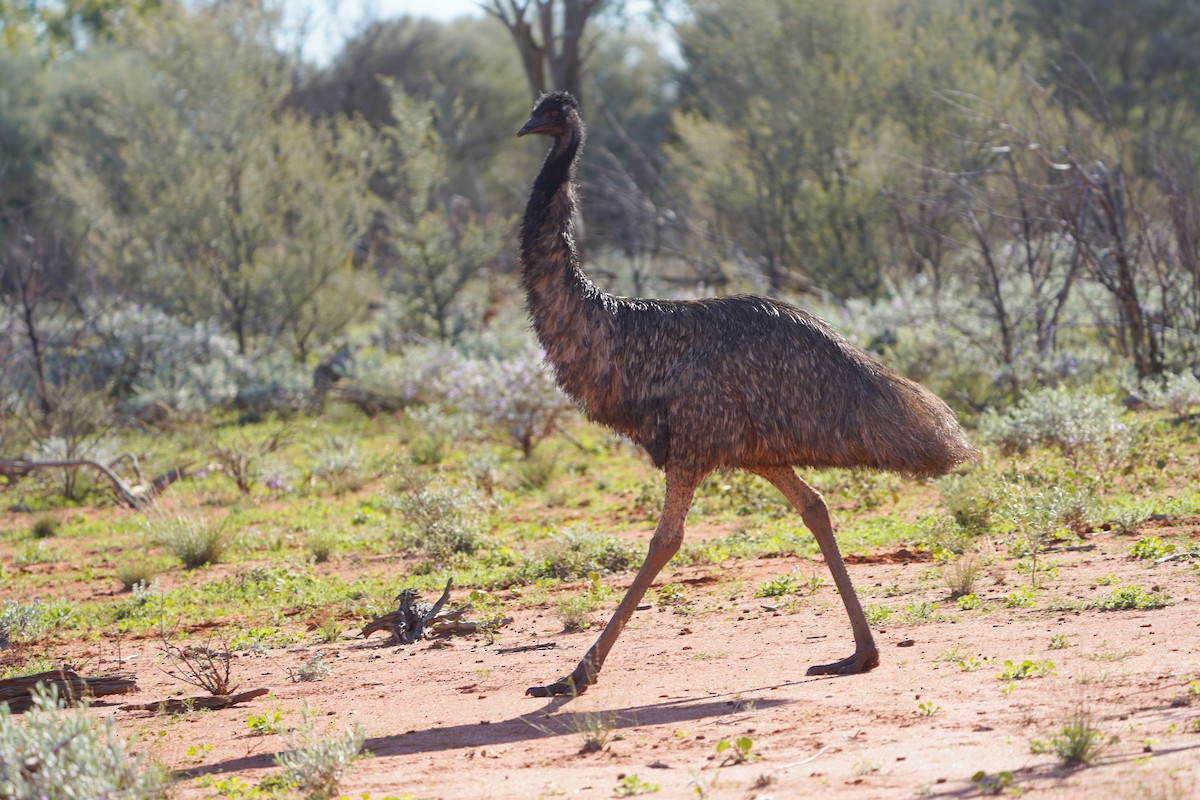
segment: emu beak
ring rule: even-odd
[[[524,124],[516,134],[518,138],[528,134],[540,132],[538,129],[548,125],[551,121],[543,117],[535,117],[531,116],[528,121]]]

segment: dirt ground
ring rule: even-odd
[[[654,605],[639,611],[613,652],[596,687],[572,701],[526,698],[524,688],[561,676],[572,668],[599,630],[565,634],[550,607],[512,607],[513,623],[492,643],[476,637],[398,646],[380,634],[363,641],[349,622],[340,641],[323,647],[333,672],[320,682],[293,682],[289,676],[312,652],[312,645],[240,655],[234,665],[242,689],[267,687],[269,695],[233,709],[168,717],[115,709],[119,703],[158,700],[181,689],[155,666],[162,660],[152,639],[121,646],[139,678],[139,693],[93,704],[97,714],[114,715],[122,732],[137,736],[138,748],[182,773],[174,795],[185,798],[215,796],[202,776],[256,782],[276,770],[271,757],[286,746],[280,735],[250,736],[246,718],[281,710],[285,723],[298,721],[303,706],[323,714],[331,732],[362,724],[370,757],[357,761],[341,788],[349,797],[477,798],[614,797],[623,781],[656,784],[662,797],[884,798],[981,796],[973,775],[1012,773],[998,789],[1029,797],[1200,798],[1200,683],[1200,565],[1195,558],[1155,563],[1130,557],[1131,538],[1102,532],[1089,538],[1084,549],[1049,553],[1059,573],[1038,593],[1035,608],[1007,608],[1002,598],[1028,582],[1005,558],[985,567],[976,590],[984,608],[961,612],[933,576],[934,564],[904,551],[858,560],[849,567],[864,604],[886,604],[894,616],[876,632],[882,664],[868,675],[806,678],[806,666],[841,658],[852,649],[848,622],[822,562],[773,559],[667,570],[658,583],[681,582],[696,605],[691,615]],[[1050,741],[1080,708],[1090,714],[1107,742],[1097,761],[1081,768],[1064,768],[1053,753],[1032,753],[1032,740]],[[1103,595],[1126,583],[1169,594],[1172,604],[1156,611],[1046,611]],[[759,582],[791,571],[802,580],[813,573],[827,577],[816,593],[785,603],[753,596]],[[1013,681],[998,679],[1006,661],[1053,662],[1053,674]],[[1190,520],[1150,532],[1184,543],[1200,540],[1200,521]],[[732,765],[716,745],[749,735],[751,761]],[[902,625],[902,608],[927,601],[937,604],[934,621]],[[612,733],[600,752],[581,752],[588,728]],[[538,643],[554,648],[505,654],[499,650]],[[619,595],[631,576],[610,578]],[[1051,650],[1051,638],[1060,634],[1068,646]]]

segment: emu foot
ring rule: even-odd
[[[585,692],[589,686],[595,683],[598,670],[592,670],[586,661],[580,663],[572,673],[553,683],[543,686],[534,686],[527,689],[524,694],[535,697],[567,696],[575,697]]]
[[[875,668],[879,665],[878,651],[874,648],[858,651],[849,657],[830,664],[814,665],[807,670],[807,675],[843,675],[856,674],[869,671]]]

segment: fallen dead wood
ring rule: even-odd
[[[544,642],[540,643],[512,647],[500,648],[495,651],[499,654],[508,654],[525,652],[548,649],[553,649],[557,648],[557,642]]]
[[[89,459],[74,459],[39,461],[0,459],[0,475],[6,476],[10,482],[18,480],[34,470],[90,468],[100,472],[110,483],[119,503],[129,508],[141,508],[151,504],[157,495],[175,482],[187,476],[188,464],[177,466],[156,477],[148,484],[142,482],[140,469],[135,458],[129,454],[123,454],[108,465]],[[131,486],[121,479],[113,469],[125,460],[132,464],[138,482]]]
[[[26,711],[32,706],[33,689],[40,683],[48,687],[55,687],[60,698],[76,701],[87,698],[130,693],[137,690],[136,678],[132,673],[118,673],[91,677],[81,676],[71,669],[66,668],[0,680],[0,703],[8,703],[10,710],[15,713]]]
[[[1186,551],[1169,554],[1153,560],[1156,565],[1168,562],[1168,561],[1195,558],[1200,558],[1200,552],[1190,551]]]
[[[364,626],[360,633],[365,639],[377,631],[391,631],[400,644],[409,644],[430,635],[466,634],[493,630],[512,623],[512,619],[498,615],[488,620],[470,621],[461,618],[473,608],[470,603],[445,611],[441,610],[449,598],[453,579],[448,579],[445,589],[436,604],[417,601],[418,594],[413,589],[405,589],[395,598],[400,602],[397,610],[378,616]]]
[[[180,713],[193,710],[220,710],[240,704],[264,695],[270,691],[266,688],[258,688],[231,695],[213,696],[202,696],[187,698],[173,698],[147,703],[122,705],[117,708],[122,711],[147,711],[155,713]]]

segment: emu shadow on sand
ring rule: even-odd
[[[716,469],[744,469],[763,477],[783,493],[815,536],[849,616],[855,643],[854,654],[837,662],[810,667],[808,674],[851,674],[878,666],[878,650],[840,554],[823,498],[793,471],[797,466],[871,468],[918,476],[943,474],[974,457],[951,410],[932,393],[871,359],[814,316],[788,304],[764,297],[745,295],[687,301],[620,298],[599,290],[582,272],[571,226],[576,209],[575,167],[586,135],[578,104],[569,93],[544,94],[517,135],[541,134],[551,138],[551,147],[532,188],[520,232],[523,287],[533,327],[563,390],[592,418],[639,443],[666,476],[665,504],[645,561],[604,631],[571,673],[552,683],[527,689],[534,696],[579,694],[596,681],[607,655],[655,577],[682,545],[685,518],[699,482]]]

